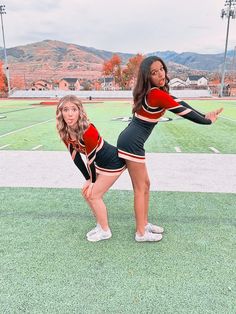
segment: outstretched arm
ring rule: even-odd
[[[211,124],[212,122],[212,120],[210,119],[205,117],[205,115],[199,112],[193,108],[188,104],[182,100],[179,99],[173,96],[171,96],[174,101],[175,102],[179,105],[175,107],[168,110],[184,118],[196,123],[201,124]]]
[[[218,116],[222,110],[218,109],[214,114],[209,115],[205,115],[197,111],[186,103],[180,100],[179,101],[179,102],[167,93],[156,88],[154,88],[149,92],[148,97],[149,98],[148,103],[152,103],[153,108],[154,107],[159,107],[170,111],[184,118],[196,123],[201,124],[210,124],[213,122],[215,122]]]
[[[181,105],[194,111],[203,117],[205,117],[205,114],[202,113],[191,107],[189,104],[182,100],[172,95],[171,96],[178,104],[182,104]]]
[[[187,108],[188,108],[197,113],[206,119],[211,120],[212,123],[216,121],[216,120],[223,110],[223,108],[215,109],[217,110],[204,114],[191,107],[189,104],[182,100],[180,100],[174,96],[172,94],[172,98],[178,103]]]

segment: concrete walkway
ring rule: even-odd
[[[180,153],[168,154],[162,153],[158,154],[150,152],[147,156],[147,165],[149,170],[151,182],[151,190],[156,191],[178,191],[203,192],[236,193],[236,155],[232,154],[184,154]],[[80,188],[84,181],[83,177],[72,161],[69,152],[20,151],[0,151],[0,187],[36,187],[59,188]],[[112,189],[129,190],[133,189],[131,183],[127,170],[126,170],[114,185]]]

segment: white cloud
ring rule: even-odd
[[[171,50],[179,52],[188,51],[207,53],[224,52],[227,21],[220,18],[220,12],[224,5],[224,0],[180,0],[176,1],[156,0],[137,1],[131,0],[110,1],[106,0],[69,0],[43,0],[39,1],[35,0],[8,0],[6,7],[7,14],[3,16],[4,22],[6,42],[7,47],[11,47],[48,39],[63,41],[110,51],[130,52],[134,53],[139,52],[145,53],[160,50]],[[231,25],[229,37],[229,49],[233,49],[236,44],[236,20],[231,20]]]

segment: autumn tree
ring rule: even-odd
[[[104,76],[108,76],[113,74],[113,67],[111,62],[110,61],[109,59],[108,61],[106,61],[104,62],[102,71]]]
[[[121,60],[119,56],[115,54],[109,60],[104,62],[103,67],[103,71],[102,71],[104,76],[110,76],[114,78],[116,84],[118,84],[121,88],[122,79],[122,75]]]
[[[3,70],[3,63],[0,59],[0,97],[5,97],[7,94],[8,89],[7,86],[7,79],[5,74]]]
[[[137,76],[138,70],[141,63],[144,58],[145,57],[141,54],[138,54],[133,57],[131,57],[128,61],[127,65],[126,66],[126,72],[127,80],[130,82],[135,80]]]
[[[103,75],[108,76],[110,76],[114,78],[116,84],[118,84],[121,89],[130,89],[132,86],[136,77],[138,69],[140,64],[144,57],[140,54],[138,54],[133,57],[129,59],[127,65],[122,67],[120,57],[117,55],[113,55],[112,58],[107,61],[104,62],[103,67]]]

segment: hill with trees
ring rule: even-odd
[[[97,79],[102,77],[104,63],[111,59],[114,54],[119,56],[122,65],[126,65],[130,58],[136,55],[127,53],[106,51],[84,46],[52,40],[45,40],[43,41],[7,49],[9,69],[11,78],[17,83],[26,86],[33,81],[40,79],[55,80],[66,77],[85,79]],[[189,52],[178,53],[173,51],[168,51],[160,52],[156,51],[146,55],[158,55],[167,63],[170,77],[179,77],[185,78],[190,74],[199,74],[209,76],[214,72],[216,75],[220,73],[223,61],[223,54],[201,54]],[[230,69],[235,60],[235,51],[230,51],[227,58],[228,62],[227,68]],[[3,49],[0,52],[0,59],[4,60]]]

